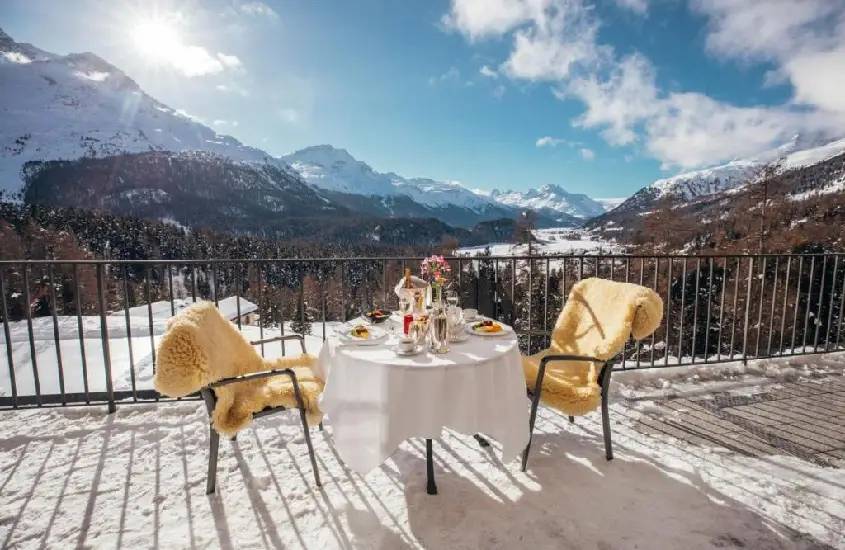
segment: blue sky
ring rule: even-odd
[[[277,155],[322,142],[343,148],[378,171],[460,181],[469,187],[525,189],[551,183],[596,197],[626,196],[659,177],[752,154],[788,140],[794,133],[839,137],[845,119],[845,0],[263,0],[63,0],[5,0],[0,8],[0,26],[16,39],[59,53],[91,50],[124,70],[154,97],[252,145]]]

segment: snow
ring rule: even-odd
[[[808,149],[803,151],[798,151],[791,154],[786,157],[783,167],[785,169],[792,169],[815,164],[841,154],[845,151],[845,139],[841,139],[822,146]]]
[[[821,196],[845,191],[845,177],[837,181],[833,182],[824,187],[812,189],[805,192],[788,195],[788,199],[792,201],[801,201]]]
[[[154,320],[166,320],[173,316],[173,312],[177,314],[183,309],[189,306],[192,301],[181,299],[173,299],[172,305],[170,300],[158,301],[129,308],[130,319],[135,318],[148,319],[150,309]],[[217,305],[223,316],[231,321],[237,320],[239,310],[241,317],[258,310],[258,306],[244,298],[230,296],[218,300]],[[120,310],[109,314],[113,317],[125,318],[126,310]]]
[[[0,539],[4,548],[89,547],[356,549],[436,548],[462,550],[477,548],[683,548],[691,550],[721,548],[810,549],[822,544],[845,549],[845,507],[840,500],[845,471],[781,455],[745,456],[714,443],[691,444],[668,434],[648,434],[636,429],[636,422],[665,409],[650,404],[636,406],[611,391],[615,460],[604,460],[599,416],[593,413],[570,424],[563,415],[541,405],[527,474],[520,472],[518,462],[500,464],[498,443],[483,451],[468,435],[446,431],[434,445],[438,496],[426,495],[424,445],[422,440],[408,440],[382,466],[363,476],[346,469],[333,446],[330,418],[323,433],[311,431],[324,487],[316,488],[298,417],[293,411],[262,418],[240,434],[236,442],[221,441],[217,494],[205,496],[209,419],[199,401],[144,404],[121,403],[111,416],[101,406],[0,412],[0,519]]]
[[[55,340],[52,316],[33,319],[33,337],[40,393],[45,394],[58,394],[63,383],[66,392],[84,392],[86,380],[90,391],[107,391],[100,317],[82,316],[82,341],[79,341],[78,317],[58,317],[59,339]],[[166,329],[166,323],[170,316],[169,302],[158,302],[155,310],[153,324],[150,328],[146,306],[131,309],[128,326],[123,312],[107,316],[108,345],[114,391],[131,391],[133,375],[137,389],[153,389],[153,353]],[[18,395],[37,395],[27,326],[25,321],[9,323],[16,385]],[[252,341],[281,335],[279,328],[267,327],[263,329],[253,325],[241,325],[241,331]],[[5,352],[0,359],[0,396],[12,396],[8,360]],[[311,335],[306,336],[306,346],[309,351],[318,352],[323,342],[322,323],[314,323]],[[282,354],[281,344],[267,344],[264,349],[266,357],[275,357]],[[221,299],[221,309],[228,318],[236,319],[234,299],[228,305]],[[299,354],[298,344],[288,342],[285,346],[285,354]],[[326,323],[326,335],[330,334],[338,323]],[[242,315],[255,310],[242,302]],[[0,345],[5,346],[5,337],[0,333]],[[59,354],[61,358],[63,382],[60,377]],[[294,333],[286,323],[285,334]]]
[[[753,158],[735,160],[720,166],[685,173],[669,178],[658,180],[642,190],[652,194],[658,199],[671,194],[685,200],[689,200],[697,197],[735,190],[740,187],[763,166],[771,162],[782,161],[782,170],[789,170],[818,163],[845,152],[845,138],[821,145],[816,142],[804,140],[801,136],[795,136],[788,142],[774,149],[760,153]]]
[[[346,150],[336,148],[330,145],[310,146],[281,158],[300,173],[305,181],[319,188],[346,193],[368,196],[390,196],[403,195],[409,197],[419,204],[435,208],[446,208],[452,205],[478,212],[483,212],[489,208],[497,206],[496,202],[487,197],[477,194],[454,181],[440,181],[423,178],[413,178],[407,179],[394,173],[379,173],[365,163],[354,158]]]
[[[617,251],[617,246],[610,241],[598,239],[586,232],[569,228],[549,228],[532,231],[537,241],[532,246],[532,254],[541,255],[564,255],[605,252],[610,253]],[[484,252],[488,247],[492,256],[524,256],[528,254],[528,246],[524,244],[519,245],[511,243],[491,243],[486,245],[461,248],[455,252],[460,255],[475,255]]]
[[[518,191],[492,191],[490,196],[494,199],[503,204],[519,208],[526,208],[538,211],[545,211],[550,210],[581,218],[590,218],[603,214],[607,209],[605,205],[583,194],[573,194],[556,185],[545,185],[537,189],[530,189],[524,192]],[[608,199],[614,201],[620,199]]]
[[[606,211],[610,211],[614,209],[618,206],[625,202],[628,198],[595,198],[593,200],[601,205]]]
[[[15,43],[4,33],[0,39],[0,62],[0,102],[3,106],[3,123],[0,131],[0,191],[18,192],[23,184],[20,168],[28,161],[51,160],[72,160],[89,156],[101,157],[119,154],[165,150],[177,152],[203,150],[223,155],[236,161],[261,164],[268,163],[286,169],[286,164],[263,151],[244,145],[232,137],[219,135],[210,128],[182,115],[146,94],[123,72],[93,54],[72,54],[65,56],[48,54],[28,45]]]

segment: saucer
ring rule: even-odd
[[[402,356],[413,356],[418,354],[424,351],[426,346],[421,344],[422,345],[417,345],[414,349],[407,351],[400,350],[396,345],[393,349],[397,355]]]

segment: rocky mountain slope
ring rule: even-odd
[[[827,143],[820,143],[816,140],[795,136],[792,140],[778,147],[762,153],[752,158],[735,160],[723,165],[682,174],[669,178],[658,180],[640,190],[608,213],[590,220],[587,225],[591,228],[603,228],[610,224],[619,226],[633,217],[646,215],[653,210],[663,201],[687,203],[704,197],[732,192],[748,182],[760,168],[771,163],[780,162],[782,170],[792,170],[820,163],[845,151],[845,139]]]
[[[648,253],[687,252],[758,252],[762,249],[768,252],[821,251],[840,252],[845,242],[841,228],[845,220],[845,148],[836,143],[822,149],[827,153],[839,150],[839,154],[807,165],[803,162],[818,159],[823,151],[818,149],[787,156],[786,168],[768,178],[752,181],[723,192],[699,196],[691,199],[670,195],[660,198],[648,212],[611,212],[613,219],[605,221],[599,231],[634,246],[633,251]]]

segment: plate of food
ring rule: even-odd
[[[338,337],[342,342],[363,345],[374,345],[380,343],[386,339],[386,333],[379,328],[362,324],[357,324],[353,325],[344,325],[337,333]]]
[[[467,331],[473,334],[481,336],[501,336],[509,334],[510,330],[505,326],[493,320],[486,319],[467,325]]]
[[[363,317],[369,321],[373,323],[380,323],[385,321],[390,318],[392,312],[378,308],[374,308],[363,313]]]

